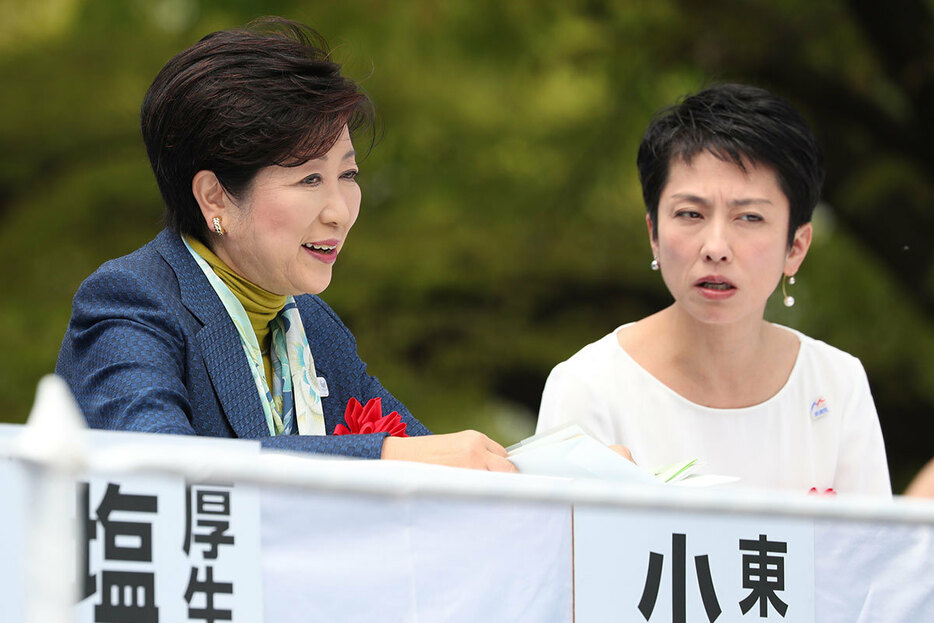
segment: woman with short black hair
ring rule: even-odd
[[[604,443],[628,446],[635,461],[652,469],[691,458],[701,459],[707,472],[739,476],[743,485],[794,490],[891,495],[883,439],[865,372],[856,358],[808,336],[763,320],[767,300],[780,282],[786,306],[795,304],[788,290],[812,242],[811,216],[820,195],[824,173],[821,152],[807,124],[788,102],[760,88],[726,83],[694,94],[655,118],[646,131],[637,158],[646,209],[646,220],[653,257],[650,268],[658,270],[675,301],[667,308],[636,322],[625,324],[554,368],[543,391],[538,430],[578,421]]]

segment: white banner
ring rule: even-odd
[[[2,620],[15,621],[25,621],[23,596],[25,592],[26,530],[26,516],[28,509],[28,501],[26,489],[26,477],[21,465],[8,458],[0,456],[0,493],[4,501],[0,510],[0,603],[4,612]],[[4,436],[4,429],[0,426],[0,441]]]
[[[178,478],[89,478],[77,483],[76,512],[78,531],[77,622],[84,622],[231,621],[253,622],[261,620],[262,595],[257,496],[255,490],[244,485],[188,485]]]
[[[571,516],[568,505],[539,503],[424,497],[397,497],[269,489],[262,491],[264,576],[267,580],[266,622],[295,621],[409,623],[443,621],[447,623],[570,623],[572,619]],[[440,478],[455,471],[451,468],[438,468]]]
[[[696,622],[741,623],[753,621],[779,621],[807,623],[814,622],[814,524],[808,520],[654,511],[638,511],[622,508],[575,506],[574,515],[575,621],[579,623],[634,621],[677,623]]]
[[[75,504],[78,538],[78,556],[76,621],[80,623],[128,621],[139,623],[202,621],[228,621],[250,623],[262,620],[262,583],[260,553],[259,499],[255,486],[229,483],[224,485],[187,483],[179,477],[84,477],[77,482]],[[97,433],[90,435],[94,449],[130,441],[135,444],[166,444],[166,436]],[[178,437],[168,438],[175,445],[197,449],[235,443],[242,453],[245,442]]]
[[[934,524],[910,524],[821,520],[815,522],[815,582],[818,592],[815,619],[821,623],[903,622],[908,623],[934,621]]]
[[[0,457],[0,487],[5,500],[0,519],[0,599],[3,621],[23,621],[42,602],[42,578],[72,577],[82,598],[74,610],[79,623],[126,621],[264,621],[508,622],[551,623],[618,621],[681,623],[773,621],[835,623],[916,623],[930,620],[934,607],[934,503],[906,500],[775,498],[763,495],[757,500],[723,491],[699,498],[664,487],[640,488],[621,494],[615,483],[492,473],[394,461],[342,461],[258,453],[258,444],[244,457],[245,442],[90,431],[86,437],[105,477],[80,478],[70,499],[76,520],[80,572],[45,565],[49,572],[33,584],[23,576],[29,560],[46,561],[24,536],[41,523],[33,502],[35,486],[21,463]],[[135,457],[151,462],[155,451],[163,466],[187,464],[181,474],[231,474],[227,485],[186,484],[181,477],[142,476],[132,471]],[[251,488],[242,481],[254,477],[296,486]],[[0,445],[9,440],[12,427],[0,426]],[[214,453],[219,444],[230,444],[231,453]],[[109,456],[98,450],[118,443]],[[768,515],[769,504],[784,515]]]

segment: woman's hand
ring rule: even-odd
[[[934,498],[934,458],[932,458],[920,472],[915,477],[905,490],[904,495],[909,496]]]
[[[502,446],[481,433],[471,430],[465,430],[457,433],[408,437],[386,437],[383,443],[381,457],[385,460],[403,460],[502,472],[518,472],[517,468],[506,458],[507,452]]]
[[[630,451],[627,447],[617,444],[613,444],[608,446],[610,449],[619,454],[631,462],[635,463]]]

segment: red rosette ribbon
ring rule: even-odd
[[[345,424],[337,424],[332,435],[359,434],[366,434],[386,432],[395,437],[408,437],[405,431],[407,425],[396,410],[384,416],[382,414],[381,397],[376,397],[369,400],[364,407],[356,398],[351,398],[348,402],[345,410],[344,419]]]

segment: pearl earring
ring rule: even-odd
[[[225,232],[221,225],[221,218],[216,216],[212,219],[214,231],[217,235],[222,236]]]
[[[654,257],[650,265],[652,271],[657,271],[660,269],[660,265],[658,259]]]
[[[786,287],[786,280],[788,285],[794,285],[796,281],[794,275],[783,275],[782,281],[782,285],[783,303],[786,307],[791,307],[795,305],[795,298],[787,294]]]

